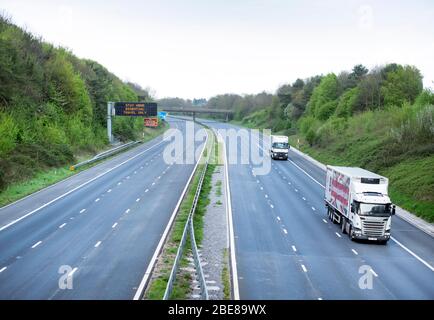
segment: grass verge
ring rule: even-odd
[[[111,158],[110,157],[79,168],[74,171],[70,171],[68,166],[60,167],[37,172],[33,178],[22,182],[13,183],[0,193],[0,207],[18,200],[26,196],[56,183],[80,172],[96,165]],[[142,142],[147,142],[165,132],[169,127],[165,122],[165,125],[156,129],[144,128],[145,135]],[[78,156],[78,161],[83,161],[91,158],[95,155],[86,154]],[[128,148],[122,152],[129,150]]]
[[[225,300],[230,300],[231,296],[231,291],[229,267],[228,248],[225,248],[223,253],[224,259],[223,258],[224,264],[222,274],[223,292],[223,296]]]
[[[196,172],[189,186],[186,194],[181,204],[167,240],[161,252],[153,272],[152,277],[144,295],[145,299],[154,300],[159,300],[163,299],[165,291],[167,285],[177,252],[194,198],[200,178],[205,166],[204,164],[199,164]],[[192,283],[191,274],[181,269],[189,264],[186,257],[191,256],[191,250],[190,237],[188,237],[181,261],[179,270],[178,270],[170,299],[186,299],[191,292],[191,281]],[[201,193],[199,197],[194,218],[195,236],[198,246],[203,236],[203,230],[201,231],[203,224],[203,211],[206,206],[204,203],[209,198],[205,195],[206,185],[211,183],[205,175]],[[204,152],[204,157],[208,156],[207,150],[213,147],[214,143],[213,134],[209,131],[209,138],[207,148]],[[210,169],[209,164],[206,174],[208,174]],[[214,153],[212,151],[210,161]]]

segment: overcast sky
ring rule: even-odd
[[[257,93],[263,91],[274,92],[280,84],[315,75],[349,70],[356,64],[362,63],[369,68],[391,62],[414,65],[419,68],[424,76],[424,86],[434,88],[434,0],[392,1],[367,1],[349,0],[343,1],[239,0],[158,0],[154,1],[136,0],[73,0],[0,0],[0,9],[11,17],[15,23],[40,36],[47,41],[71,49],[77,56],[96,60],[122,79],[134,82],[153,89],[157,97],[207,98],[221,93]]]

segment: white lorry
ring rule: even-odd
[[[270,155],[272,159],[282,159],[287,160],[288,158],[289,145],[287,136],[271,135],[271,142]]]
[[[390,237],[391,223],[391,217],[395,212],[395,205],[392,204],[388,194],[388,179],[379,175],[360,168],[351,167],[327,166],[325,197],[325,202],[327,209],[328,218],[334,223],[340,224],[342,232],[348,234],[351,240],[358,239],[377,241],[381,243],[386,244]]]

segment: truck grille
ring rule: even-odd
[[[384,235],[384,230],[385,224],[386,222],[382,220],[362,220],[362,233],[367,236],[370,237],[380,237]]]

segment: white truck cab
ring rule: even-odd
[[[272,159],[282,159],[287,160],[288,158],[289,145],[287,136],[271,135],[271,140],[270,155]]]

